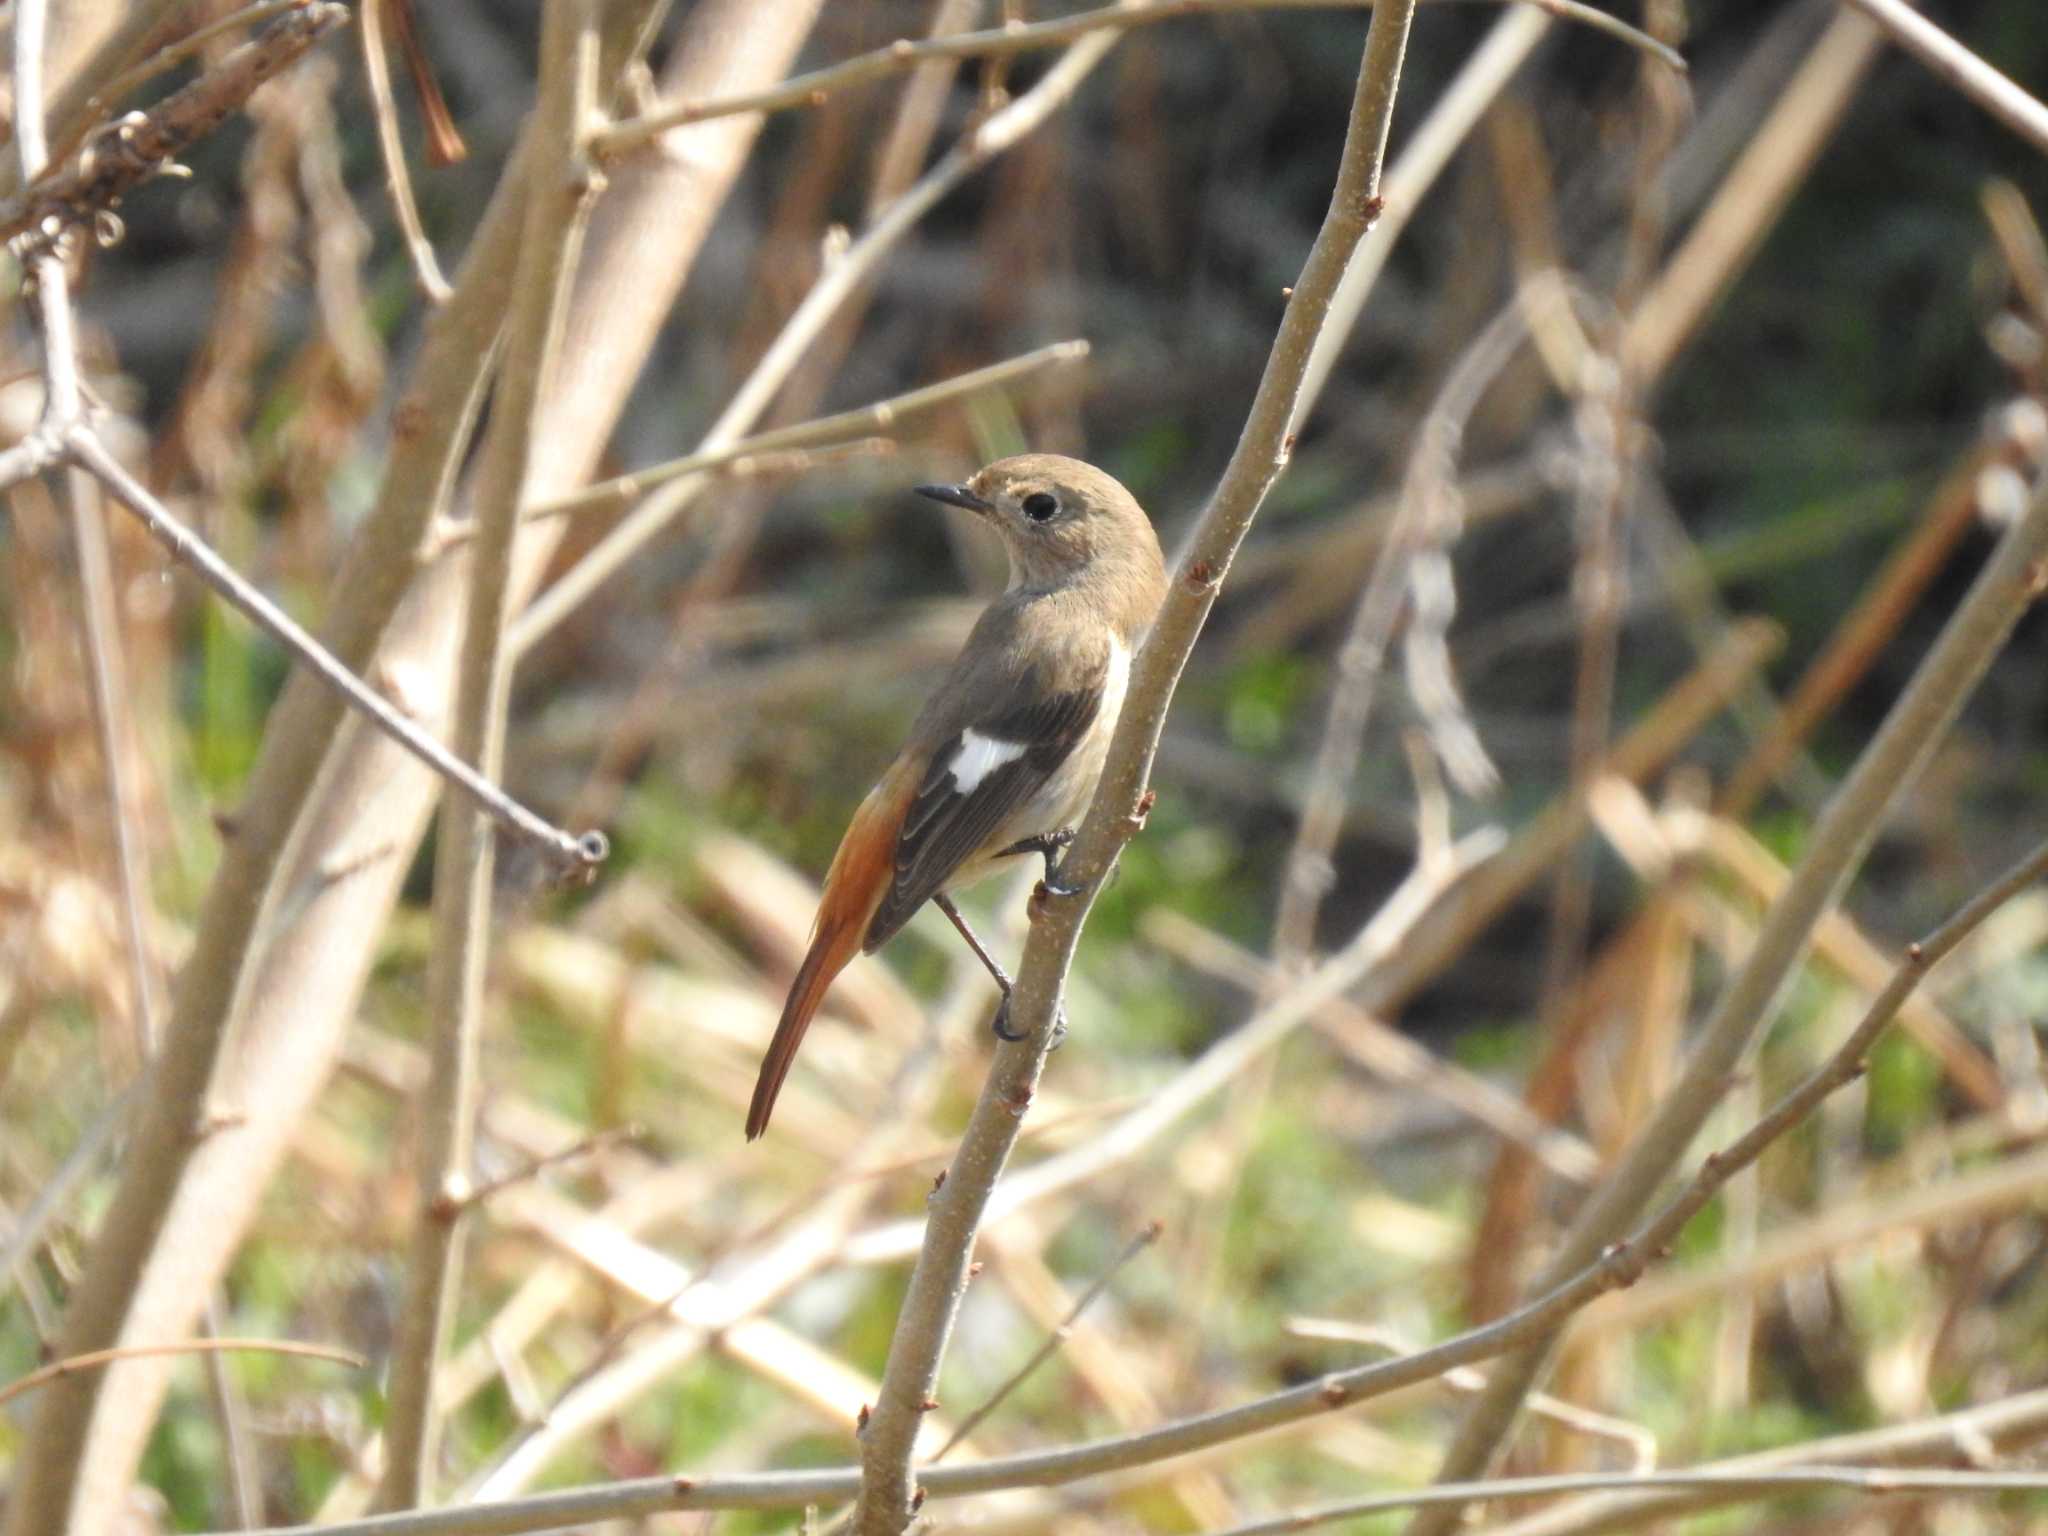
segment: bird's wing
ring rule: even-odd
[[[1008,819],[1038,793],[1094,725],[1104,692],[1099,677],[1089,684],[982,711],[941,742],[907,808],[896,841],[893,876],[866,933],[863,947],[871,953],[900,929],[910,916],[993,838]]]

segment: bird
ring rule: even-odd
[[[1009,586],[981,614],[947,675],[917,716],[900,751],[856,811],[827,872],[814,927],[760,1070],[746,1122],[747,1140],[761,1137],[802,1039],[835,976],[859,953],[877,951],[928,899],[940,906],[1004,994],[993,1027],[1006,1040],[1010,980],[959,912],[950,893],[1038,854],[1050,884],[1077,820],[1092,800],[1126,691],[1132,655],[1158,613],[1167,588],[1163,556],[1151,522],[1134,496],[1110,474],[1076,458],[1033,452],[997,460],[958,484],[917,485],[917,495],[970,512],[999,535],[1009,558]]]

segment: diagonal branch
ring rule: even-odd
[[[474,494],[475,526],[454,722],[454,751],[489,779],[501,772],[512,666],[504,641],[520,515],[540,449],[539,414],[552,380],[569,295],[598,183],[583,143],[595,110],[597,39],[593,0],[551,0],[544,13],[537,103],[533,113],[533,189],[528,197],[505,342],[501,389],[493,408],[504,427],[491,435]],[[450,807],[443,819],[436,851],[433,948],[429,970],[429,1015],[436,1023],[423,1119],[426,1129],[418,1213],[409,1256],[406,1292],[393,1347],[380,1508],[417,1506],[431,1495],[441,1427],[434,1396],[438,1366],[452,1329],[461,1273],[461,1245],[469,1199],[496,851],[492,824],[480,809]]]
[[[1133,665],[1130,688],[1093,804],[1062,868],[1077,890],[1071,897],[1039,905],[1012,997],[1011,1023],[1029,1038],[999,1052],[946,1178],[933,1197],[924,1244],[912,1275],[863,1445],[863,1485],[854,1528],[862,1536],[894,1536],[906,1526],[917,1501],[910,1466],[919,1422],[936,1395],[939,1367],[966,1286],[968,1266],[984,1210],[1017,1137],[1051,1044],[1053,1018],[1086,913],[1124,845],[1137,830],[1150,800],[1145,787],[1173,692],[1234,553],[1294,447],[1289,422],[1309,356],[1349,259],[1379,210],[1378,181],[1415,0],[1385,0],[1374,9],[1330,207],[1288,303],[1245,427],[1150,636]]]
[[[74,228],[89,227],[137,185],[162,173],[182,153],[239,109],[257,87],[289,66],[327,34],[348,20],[348,7],[328,0],[315,0],[287,14],[256,37],[232,50],[218,65],[146,112],[132,113],[91,134],[71,164],[42,179],[44,155],[40,145],[35,174],[23,174],[23,190],[0,205],[0,239],[13,240],[26,233],[37,248],[51,249]]]
[[[69,458],[98,478],[115,499],[132,511],[177,560],[193,568],[216,593],[292,652],[311,672],[366,718],[511,832],[531,841],[565,874],[587,871],[605,858],[605,838],[595,831],[578,836],[556,827],[514,799],[372,689],[337,657],[185,526],[114,457],[90,428],[74,423],[63,439]]]
[[[1851,4],[1882,26],[1897,44],[2040,151],[2048,154],[2048,105],[1900,0],[1848,0]]]

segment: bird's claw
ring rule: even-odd
[[[1011,1030],[1008,1023],[1010,1003],[1009,997],[1005,995],[991,1022],[991,1030],[998,1039],[1006,1043],[1021,1043],[1029,1038],[1028,1032]],[[1063,1002],[1056,1012],[1048,1052],[1059,1049],[1067,1037],[1068,1027]]]

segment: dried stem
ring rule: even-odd
[[[1373,571],[1360,596],[1340,650],[1322,736],[1313,762],[1293,845],[1286,861],[1271,943],[1273,962],[1284,976],[1311,951],[1318,913],[1334,875],[1332,856],[1365,740],[1376,684],[1409,581],[1412,559],[1443,516],[1443,500],[1453,496],[1458,453],[1467,420],[1523,338],[1522,310],[1518,304],[1507,309],[1458,360],[1418,430],[1398,508]]]
[[[23,190],[0,206],[0,240],[13,240],[27,232],[35,249],[52,247],[74,229],[90,229],[134,187],[166,170],[180,154],[241,108],[256,88],[291,65],[324,36],[347,21],[349,8],[329,0],[310,0],[225,56],[217,66],[144,113],[131,114],[90,134],[73,163],[43,178],[44,148],[39,144],[36,177],[23,176]]]
[[[2037,152],[2048,153],[2048,106],[1901,0],[1848,0],[1852,4],[1883,27],[1894,41],[1952,86],[2028,141]]]
[[[1965,535],[1978,525],[1977,489],[1979,474],[1992,457],[1987,444],[1970,452],[1942,479],[1912,535],[1900,543],[1839,623],[1821,653],[1807,666],[1769,730],[1758,740],[1717,797],[1719,812],[1731,820],[1742,821],[1820,723],[1877,660]]]
[[[1077,1298],[1064,1319],[1042,1344],[975,1409],[963,1419],[943,1444],[933,1453],[932,1462],[936,1464],[960,1444],[1038,1369],[1058,1351],[1081,1316],[1127,1264],[1157,1241],[1163,1229],[1158,1221],[1149,1222]]]
[[[2048,551],[2048,489],[2009,532],[1816,825],[1795,876],[1766,916],[1749,957],[1703,1024],[1691,1056],[1660,1110],[1582,1211],[1536,1286],[1543,1291],[1588,1264],[1632,1222],[1697,1134],[1751,1043],[1772,1018],[1817,922],[1836,903],[1897,797],[1910,785],[2034,596],[2042,558]],[[1541,1336],[1504,1363],[1461,1426],[1440,1474],[1448,1481],[1472,1478],[1500,1452],[1520,1402],[1549,1358],[1549,1339]],[[1419,1536],[1440,1536],[1456,1524],[1455,1504],[1423,1514],[1412,1526]]]
[[[583,142],[595,113],[597,40],[592,0],[550,0],[544,14],[529,193],[510,307],[501,385],[493,409],[498,421],[477,476],[469,586],[454,719],[454,750],[489,780],[501,771],[512,666],[504,645],[514,549],[540,443],[538,414],[551,384],[568,297],[597,185]],[[461,1273],[461,1244],[469,1200],[496,849],[492,823],[482,810],[450,806],[443,815],[436,853],[433,948],[428,981],[429,1015],[435,1022],[422,1118],[426,1130],[420,1202],[393,1351],[385,1429],[386,1465],[377,1503],[381,1509],[410,1508],[430,1499],[439,1441],[434,1382],[452,1326]]]
[[[614,153],[631,147],[666,129],[722,116],[818,105],[833,92],[900,73],[936,59],[1004,58],[1068,45],[1091,33],[1112,30],[1120,32],[1165,21],[1248,10],[1349,8],[1370,5],[1373,0],[1148,0],[1141,0],[1036,22],[923,39],[902,38],[871,52],[801,75],[768,90],[696,102],[679,102],[615,124],[598,137],[600,153]],[[1638,48],[1674,70],[1685,71],[1685,61],[1676,51],[1611,15],[1573,0],[1527,0],[1530,8],[1595,28]]]
[[[451,293],[421,219],[413,193],[405,146],[402,138],[382,30],[384,7],[404,0],[364,0],[359,7],[360,35],[366,80],[388,192],[419,287],[431,303],[446,303]]]
[[[1760,125],[1755,129],[1706,210],[1694,221],[1681,245],[1629,316],[1621,352],[1625,374],[1645,396],[1703,322],[1712,305],[1742,271],[1798,185],[1808,173],[1881,48],[1882,33],[1864,16],[1838,11]]]
[[[1266,369],[1230,463],[1197,528],[1161,614],[1133,666],[1131,684],[1097,794],[1062,868],[1077,894],[1044,904],[1032,927],[1011,1002],[1011,1023],[1028,1038],[999,1052],[943,1186],[932,1197],[926,1236],[899,1317],[878,1401],[864,1435],[862,1493],[853,1528],[863,1536],[895,1536],[909,1521],[915,1497],[910,1463],[919,1422],[936,1393],[939,1366],[964,1292],[968,1264],[987,1201],[1013,1146],[1050,1048],[1054,1013],[1087,911],[1122,847],[1142,824],[1150,767],[1174,689],[1234,554],[1293,447],[1289,423],[1311,349],[1348,262],[1379,209],[1378,182],[1414,0],[1387,0],[1374,9],[1330,207],[1288,304]]]
[[[1551,27],[1550,17],[1535,6],[1516,6],[1500,18],[1447,87],[1386,175],[1382,191],[1384,208],[1360,244],[1330,301],[1330,315],[1315,339],[1288,430],[1297,432],[1315,406],[1398,238],[1447,164]]]
[[[111,454],[89,428],[75,425],[64,439],[70,456],[102,482],[115,499],[130,509],[175,558],[195,571],[215,592],[268,633],[354,709],[505,828],[536,845],[565,875],[585,873],[606,857],[605,841],[601,833],[574,835],[553,825],[515,800],[373,690],[345,664],[186,527]]]
[[[102,764],[130,990],[130,1021],[133,1031],[134,1064],[139,1067],[153,1052],[158,1038],[159,987],[146,915],[151,901],[147,854],[137,823],[138,802],[131,776],[133,753],[125,704],[129,697],[113,565],[98,486],[88,474],[74,469],[66,472],[66,488],[80,577],[80,624],[97,742]]]
[[[905,418],[983,393],[1001,389],[1042,373],[1085,361],[1091,349],[1085,340],[1070,340],[1042,347],[1003,362],[980,368],[855,409],[746,436],[641,470],[624,474],[526,508],[521,515],[528,520],[622,509],[651,492],[677,480],[706,473],[759,455],[844,443],[874,433],[887,434]]]
[[[2048,1492],[2048,1473],[1939,1469],[1919,1470],[1808,1465],[1745,1472],[1707,1468],[1688,1471],[1589,1473],[1502,1478],[1371,1496],[1230,1527],[1214,1536],[1279,1536],[1387,1511],[1591,1491],[1706,1491],[1716,1496],[1716,1503],[1730,1503],[1799,1491],[1842,1489],[1877,1495],[1911,1492]]]
[[[102,112],[109,106],[141,85],[199,53],[207,44],[229,32],[260,24],[305,7],[307,0],[260,0],[189,32],[176,41],[156,50],[145,60],[120,74],[108,84],[94,87],[91,106]]]
[[[125,1346],[59,1359],[0,1387],[0,1404],[15,1399],[59,1379],[82,1372],[96,1370],[119,1360],[152,1355],[180,1355],[227,1351],[260,1352],[328,1360],[359,1369],[366,1363],[359,1354],[333,1347],[287,1340],[217,1338],[188,1340],[160,1346]]]

